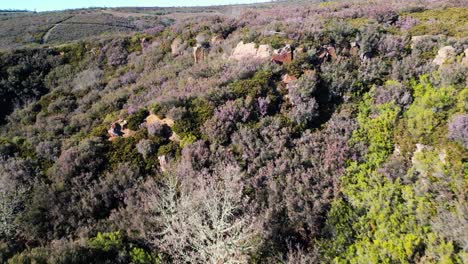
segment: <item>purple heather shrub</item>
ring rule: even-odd
[[[408,31],[419,23],[419,20],[410,16],[405,16],[407,17],[400,17],[396,23],[396,26],[400,28],[401,30]]]
[[[61,146],[60,142],[54,141],[43,141],[38,143],[35,149],[37,154],[42,158],[49,160],[54,161],[57,159],[60,154],[61,148]]]
[[[314,97],[315,89],[316,91],[317,77],[314,75],[304,75],[292,85],[289,86],[289,90],[288,94],[290,103],[292,104],[292,108],[288,116],[295,122],[299,124],[306,124],[312,121],[316,117],[318,116],[318,104]]]
[[[393,181],[399,178],[401,179],[405,176],[407,172],[409,167],[405,159],[401,156],[392,156],[389,160],[382,165],[377,171],[388,179]]]
[[[126,85],[130,84],[135,83],[138,77],[138,74],[132,71],[128,71],[119,78],[120,82],[122,85]]]
[[[412,54],[413,55],[403,57],[401,60],[394,60],[392,64],[392,69],[391,76],[392,80],[405,81],[417,78],[422,75],[431,72],[434,67],[430,62],[422,60],[419,56]]]
[[[136,145],[137,152],[143,155],[144,159],[147,159],[148,156],[154,153],[156,149],[154,144],[151,140],[147,139],[141,139]]]
[[[182,157],[181,163],[185,163],[179,167],[191,168],[189,169],[193,170],[200,170],[205,167],[209,166],[211,159],[210,160],[211,153],[209,149],[207,142],[200,140],[188,145],[183,148],[181,153]]]
[[[224,105],[220,107],[215,110],[214,116],[221,121],[228,122],[232,122],[237,121],[246,122],[251,116],[251,111],[244,106],[243,100],[237,100],[235,101],[227,101]]]
[[[247,59],[241,61],[237,63],[230,63],[225,66],[220,79],[220,83],[228,83],[235,80],[241,79],[245,79],[253,76],[257,70],[261,67],[262,62],[258,60],[251,59]]]
[[[205,134],[216,142],[223,143],[227,142],[230,136],[235,130],[237,126],[236,124],[248,121],[252,116],[252,111],[251,106],[246,106],[243,99],[239,99],[235,101],[228,101],[223,105],[217,108],[214,113],[214,116],[206,122],[203,129]]]
[[[144,30],[144,34],[145,33],[152,35],[156,35],[162,32],[163,30],[164,32],[165,27],[162,25],[157,25],[155,26]]]
[[[457,142],[464,146],[466,148],[468,148],[468,114],[456,114],[450,121],[448,124],[448,133],[447,137],[452,140]]]
[[[148,124],[146,126],[147,130],[149,135],[153,136],[166,137],[169,135],[170,135],[170,129],[167,125],[159,123],[160,122],[154,122],[156,123]]]
[[[101,138],[90,138],[82,141],[78,146],[74,146],[62,152],[60,156],[57,160],[53,169],[51,172],[53,180],[60,183],[72,180],[76,183],[84,184],[94,176],[98,171],[104,160],[100,155],[103,153],[104,145]],[[85,181],[80,181],[80,179]]]
[[[398,36],[387,35],[382,38],[378,44],[378,51],[380,55],[381,56],[385,58],[400,58],[404,55],[405,49],[406,44],[403,38]]]
[[[124,41],[122,40],[113,40],[102,49],[102,52],[105,53],[107,60],[107,64],[111,66],[119,66],[124,64],[127,63],[127,59],[128,53],[126,49],[124,47]]]
[[[258,112],[259,112],[261,117],[263,117],[268,114],[268,110],[270,103],[271,103],[269,98],[267,98],[261,97],[257,98],[257,104]]]
[[[398,106],[404,108],[408,108],[412,101],[412,97],[410,92],[408,88],[402,84],[398,82],[392,81],[388,81],[385,85],[379,86],[375,89],[374,100],[374,104],[383,104],[393,102]]]

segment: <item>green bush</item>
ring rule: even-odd
[[[180,143],[180,147],[183,148],[187,145],[188,145],[196,141],[197,139],[197,137],[191,134],[189,134],[185,135],[181,140]]]
[[[273,78],[273,73],[270,71],[259,71],[250,79],[236,81],[230,85],[230,89],[232,93],[235,98],[242,97],[250,96],[254,98],[261,96],[265,96],[271,89],[270,85]]]
[[[214,110],[214,106],[207,100],[203,98],[199,97],[193,99],[190,104],[191,105],[189,110],[193,113],[195,119],[198,127],[200,127],[207,120],[213,115]]]
[[[167,144],[160,147],[159,147],[157,156],[167,155],[171,157],[176,157],[176,158],[180,156],[180,152],[181,150],[179,144],[175,142],[171,142]]]
[[[417,25],[410,29],[409,33],[414,36],[421,35],[434,35],[443,34],[448,36],[463,37],[468,34],[468,30],[466,26],[466,22],[468,19],[468,8],[464,8],[456,7],[458,8],[437,9],[431,10],[427,10],[422,12],[405,14],[404,13],[403,17],[408,16],[418,19],[420,21]]]
[[[325,235],[329,238],[321,242],[321,247],[328,260],[337,263],[410,263],[422,261],[433,263],[461,263],[460,250],[444,237],[432,229],[431,222],[436,213],[435,206],[442,204],[433,197],[440,191],[442,200],[449,192],[462,193],[449,182],[459,182],[462,171],[458,151],[451,151],[449,156],[455,156],[455,160],[441,162],[440,151],[423,151],[414,155],[412,161],[413,167],[407,173],[416,175],[415,179],[424,178],[423,182],[404,182],[400,178],[390,179],[383,175],[379,170],[383,163],[391,158],[395,143],[399,145],[406,137],[413,138],[414,134],[426,138],[429,132],[440,129],[445,118],[453,110],[455,94],[454,88],[435,87],[428,80],[427,76],[422,76],[419,82],[413,82],[414,100],[408,111],[404,114],[402,123],[412,124],[408,129],[408,133],[396,136],[394,130],[400,108],[391,103],[376,105],[368,94],[364,95],[363,101],[359,104],[357,117],[359,128],[353,135],[352,143],[357,144],[364,143],[368,148],[361,162],[351,162],[342,180],[342,191],[347,200],[334,202],[328,214]],[[443,143],[438,137],[428,143]],[[421,188],[432,188],[422,192]],[[443,177],[447,182],[441,181]]]
[[[98,250],[108,251],[112,250],[119,249],[121,248],[123,244],[122,239],[122,235],[119,230],[115,232],[105,233],[98,232],[98,233],[95,237],[90,239],[88,243],[91,248],[100,249]]]
[[[129,129],[134,130],[138,130],[141,123],[142,124],[143,123],[145,119],[149,114],[148,110],[144,109],[139,109],[139,110],[129,116],[127,119],[128,124],[127,125]]]
[[[160,256],[156,256],[150,253],[141,248],[135,247],[130,250],[130,254],[131,262],[133,264],[156,264],[163,263],[162,261],[162,257]]]
[[[427,142],[429,137],[434,133],[435,129],[445,122],[448,116],[448,112],[455,103],[455,98],[456,90],[452,87],[444,87],[436,88],[429,82],[427,76],[422,76],[419,82],[413,82],[412,85],[414,98],[414,102],[410,107],[404,116],[407,118],[407,128],[410,134],[415,138],[423,142]]]

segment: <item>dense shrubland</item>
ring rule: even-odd
[[[7,263],[426,263],[464,263],[468,261],[466,148],[468,144],[467,33],[465,20],[468,11],[461,1],[435,0],[424,3],[383,1],[365,2],[284,3],[245,7],[236,18],[229,15],[238,9],[220,8],[213,15],[186,12],[171,24],[160,23],[160,17],[146,17],[137,33],[62,43],[58,47],[11,50],[0,54],[0,260]],[[237,61],[227,58],[239,41],[270,45],[276,48],[289,44],[296,50],[293,62],[282,65],[253,58]],[[132,136],[109,139],[108,130],[112,123],[120,119],[126,120]],[[192,49],[198,42],[210,48],[202,63],[194,63]],[[453,46],[453,54],[440,65],[433,63],[440,47]],[[174,124],[145,123],[146,117],[153,114]],[[323,46],[335,48],[336,56],[323,56]],[[298,78],[287,85],[281,80],[286,73]],[[99,23],[111,17],[94,18]],[[221,42],[210,41],[215,36],[221,37]]]

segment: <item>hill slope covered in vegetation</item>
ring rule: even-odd
[[[467,149],[468,145],[468,8],[464,0],[396,1],[374,1],[298,2],[202,8],[131,8],[76,10],[48,13],[0,13],[0,87],[0,263],[19,263],[468,263]]]

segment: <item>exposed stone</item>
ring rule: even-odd
[[[178,38],[175,38],[171,45],[171,51],[172,55],[176,56],[181,54],[184,48],[183,42],[182,39]]]
[[[196,39],[198,45],[199,44],[203,46],[208,45],[209,45],[208,40],[209,40],[209,36],[205,33],[201,33],[197,35],[195,39]]]
[[[273,58],[272,56],[272,61],[281,64],[290,63],[293,59],[293,54],[292,49],[290,45],[286,45],[286,46],[280,49],[274,51]]]
[[[140,39],[140,45],[143,50],[147,48],[149,46],[148,39],[145,37],[141,38]]]
[[[211,45],[219,45],[223,43],[224,39],[221,35],[216,35],[212,37],[211,40]]]
[[[326,61],[331,58],[334,61],[338,60],[338,57],[336,53],[336,49],[332,46],[324,46],[320,48],[317,53],[317,56],[321,61],[322,62]]]
[[[440,48],[437,55],[433,61],[433,63],[440,66],[449,61],[455,58],[455,49],[451,46],[445,46],[441,48]]]
[[[248,43],[244,44],[243,42],[240,42],[236,47],[233,52],[230,58],[232,59],[239,60],[250,57],[251,58],[255,57],[257,53],[257,48],[255,47],[255,43]]]
[[[158,159],[161,171],[164,172],[166,172],[168,169],[168,161],[165,155],[160,155],[162,156],[158,156]]]
[[[272,48],[268,45],[260,45],[258,49],[257,50],[256,57],[260,59],[268,59],[271,55],[273,52]]]
[[[336,60],[338,59],[335,48],[333,46],[329,46],[328,48],[327,46],[327,50],[329,55],[332,59],[332,60]]]
[[[351,47],[350,51],[349,49],[349,54],[352,56],[358,56],[359,52],[359,47],[355,46],[356,47]]]
[[[293,57],[295,57],[305,54],[306,51],[304,47],[300,47],[296,48],[293,52]]]
[[[195,63],[198,63],[204,61],[206,53],[206,48],[199,44],[197,44],[196,47],[193,48],[193,55]]]
[[[317,51],[317,57],[321,60],[323,61],[326,60],[326,59],[328,55],[328,50],[326,48],[322,47]]]
[[[282,81],[283,83],[287,85],[288,84],[298,79],[293,75],[287,74],[285,74],[284,76],[283,74]]]
[[[152,124],[157,123],[163,124],[168,126],[171,127],[174,125],[174,121],[172,119],[168,118],[160,119],[157,115],[153,114],[150,114],[145,120],[145,121],[148,125]]]
[[[349,54],[352,56],[358,56],[359,54],[359,52],[360,48],[358,43],[356,42],[351,42],[350,45]]]
[[[465,66],[468,66],[468,49],[465,49],[464,52],[464,58],[463,56],[461,64]]]
[[[116,122],[114,123],[112,123],[110,129],[109,128],[108,132],[111,137],[119,137],[123,135],[122,130],[122,128],[120,124]]]
[[[245,44],[241,41],[236,47],[230,57],[230,59],[238,60],[242,60],[247,58],[262,59],[266,59],[270,57],[272,53],[272,48],[268,45],[260,45],[257,49],[255,43],[249,43]]]
[[[135,133],[135,131],[133,131],[127,128],[127,121],[122,119],[119,119],[119,120],[111,124],[111,126],[108,131],[109,136],[109,140],[111,140],[111,141],[119,137],[122,137],[127,138],[133,136]]]

